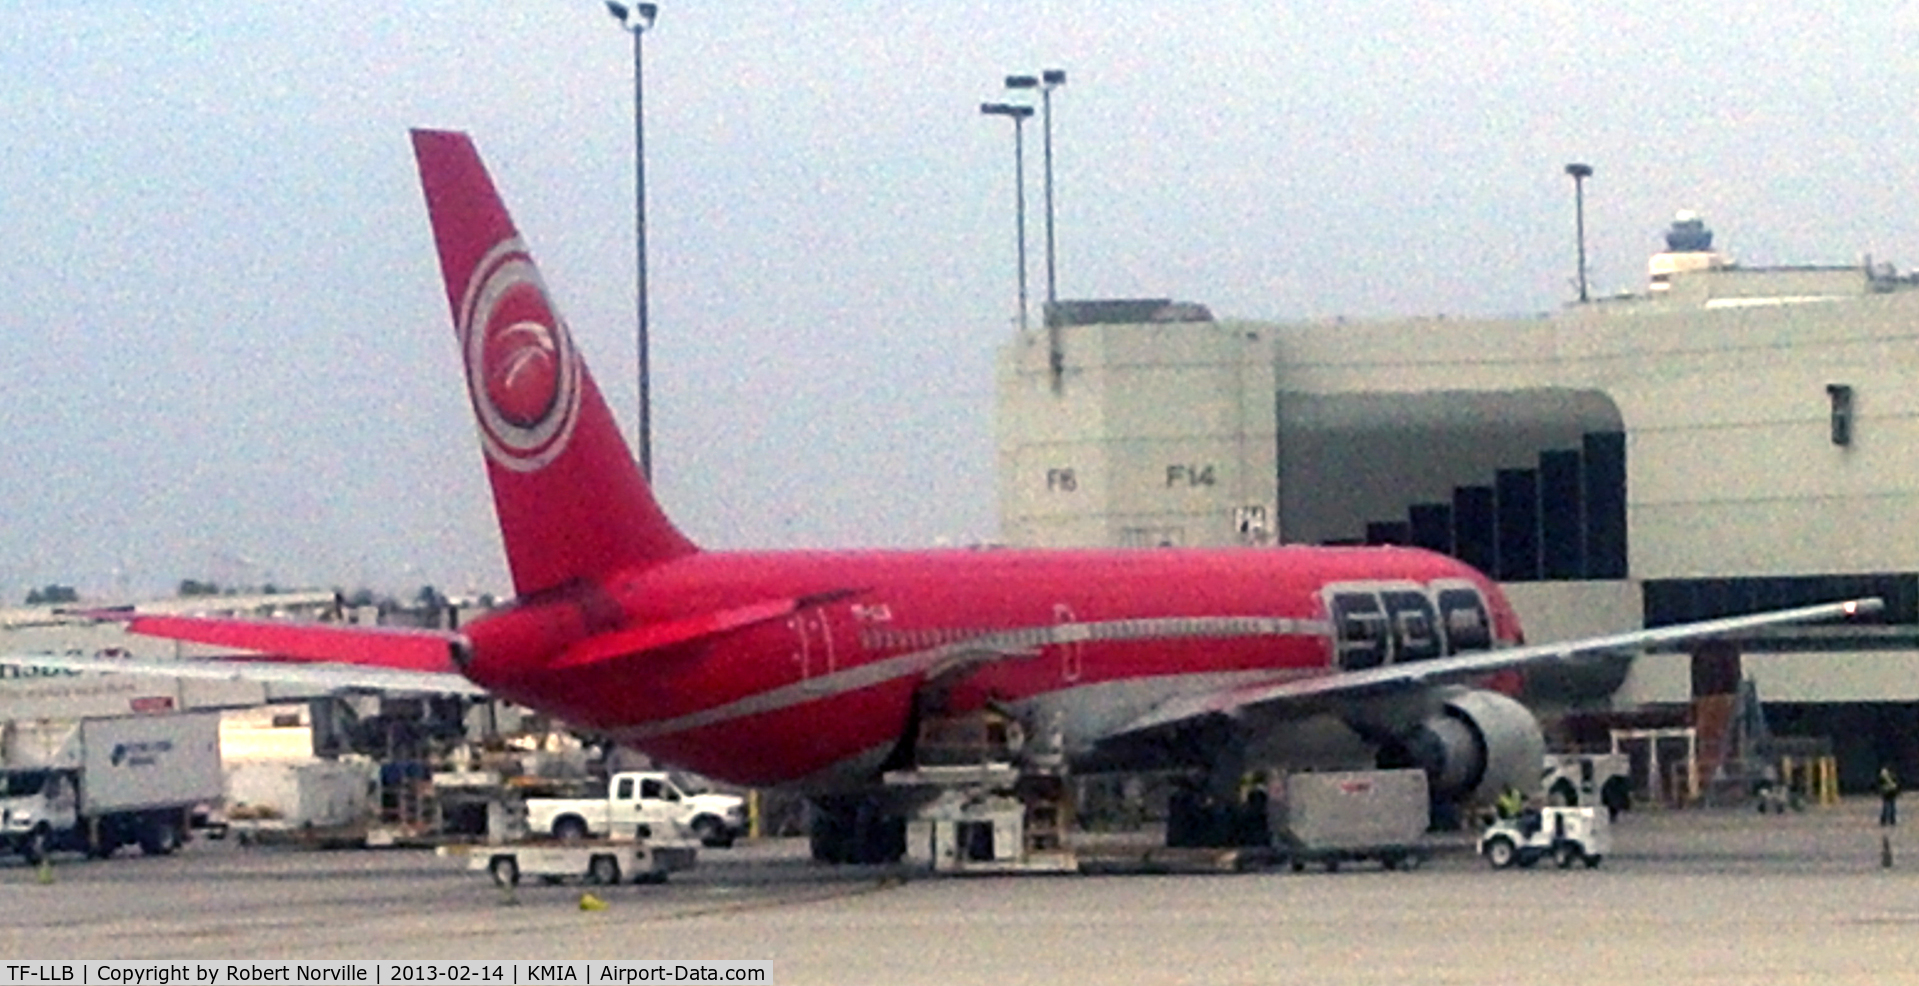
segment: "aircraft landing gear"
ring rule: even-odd
[[[888,864],[898,862],[905,854],[905,822],[903,818],[891,818],[882,814],[879,799],[869,795],[843,795],[814,798],[809,801],[809,833],[812,855],[816,861],[833,864]]]

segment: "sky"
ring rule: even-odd
[[[1016,327],[1012,128],[977,107],[1007,98],[1003,76],[1061,67],[1069,79],[1052,97],[1060,296],[1168,297],[1205,303],[1220,317],[1263,319],[1543,313],[1575,294],[1570,161],[1585,161],[1589,272],[1596,293],[1636,289],[1675,209],[1698,209],[1742,263],[1919,263],[1919,3],[1725,4],[1481,0],[1328,4],[1103,0],[793,3],[668,0],[644,40],[654,458],[658,497],[684,530],[708,548],[909,547],[995,539],[991,361]],[[504,592],[507,579],[406,131],[419,125],[471,131],[618,419],[635,428],[632,39],[591,0],[262,4],[163,0],[135,6],[16,0],[0,12],[0,214],[13,246],[0,257],[0,409],[8,450],[0,470],[0,606],[56,582],[96,600],[168,593],[183,578],[252,585]],[[1029,281],[1044,296],[1038,117],[1028,129]]]

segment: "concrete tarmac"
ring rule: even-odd
[[[1894,867],[1882,868],[1876,800],[1781,817],[1729,811],[1632,812],[1615,827],[1615,850],[1600,869],[1494,871],[1457,848],[1413,873],[1369,869],[1192,876],[927,877],[880,869],[814,867],[796,839],[707,852],[699,869],[662,886],[586,887],[610,905],[604,911],[582,912],[578,886],[523,885],[508,899],[482,875],[422,851],[295,852],[198,842],[174,857],[93,862],[61,856],[47,885],[15,858],[0,864],[0,955],[10,959],[772,959],[778,983],[890,984],[1617,983],[1919,983],[1919,835],[1893,829]]]

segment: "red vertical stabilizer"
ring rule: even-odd
[[[415,129],[413,141],[516,593],[523,597],[580,579],[599,580],[621,570],[651,565],[698,551],[666,518],[637,467],[467,134]]]

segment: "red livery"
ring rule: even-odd
[[[412,135],[449,303],[517,599],[454,635],[144,616],[130,621],[135,631],[262,650],[285,659],[378,665],[486,691],[610,735],[667,762],[740,784],[799,786],[845,817],[885,809],[870,797],[885,766],[910,763],[919,720],[992,706],[1056,737],[1076,767],[1186,765],[1230,783],[1251,758],[1305,758],[1294,739],[1313,722],[1335,722],[1385,764],[1424,766],[1439,798],[1484,799],[1507,784],[1536,785],[1543,749],[1538,722],[1509,693],[1518,668],[1791,620],[1832,616],[1874,606],[1870,600],[1566,643],[1528,646],[1500,587],[1454,558],[1400,548],[706,552],[681,535],[655,501],[468,137],[419,130]]]

